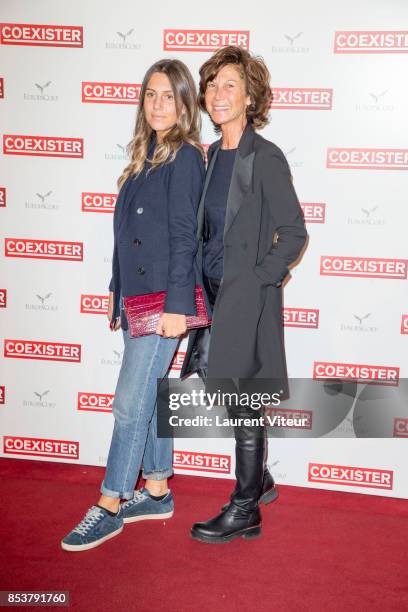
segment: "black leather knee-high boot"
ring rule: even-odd
[[[268,468],[266,463],[267,459],[267,453],[268,445],[267,438],[265,438],[265,446],[263,464],[264,465],[263,472],[263,479],[259,502],[267,505],[272,502],[276,500],[279,496],[277,487],[273,477]],[[225,504],[222,509],[226,508],[228,504]],[[266,434],[266,428],[265,430],[265,436]]]
[[[242,425],[234,428],[236,444],[235,454],[236,456],[236,485],[231,497],[231,502],[249,511],[253,511],[257,506],[261,493],[263,477],[264,455],[265,440],[263,427],[248,425]],[[228,411],[231,419],[242,418],[247,419],[262,416],[250,409],[239,409],[233,408]]]
[[[260,499],[258,503],[263,503],[266,505],[274,501],[278,498],[278,489],[274,480],[274,479],[267,466],[268,449],[268,445],[267,430],[265,426],[265,448],[263,464],[264,464],[263,481]]]
[[[231,497],[230,503],[224,508],[220,514],[208,521],[194,524],[191,531],[193,538],[202,541],[210,543],[221,543],[230,541],[237,537],[251,538],[260,535],[261,529],[261,516],[258,504],[261,494],[263,484],[265,439],[263,426],[252,424],[242,424],[234,428],[236,443],[236,485]],[[262,415],[246,407],[235,406],[228,409],[229,417],[233,419],[257,419]]]

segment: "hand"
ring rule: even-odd
[[[114,293],[113,292],[109,292],[109,300],[108,304],[107,317],[109,321],[111,321],[113,312]]]
[[[186,333],[187,329],[186,320],[186,316],[182,314],[163,313],[160,318],[155,333],[164,337],[169,338],[175,338],[180,336]]]
[[[114,302],[114,293],[110,291],[109,296],[109,300],[108,304],[107,317],[109,321],[110,322],[112,318]],[[120,316],[115,322],[114,326],[111,331],[117,331],[121,326]]]

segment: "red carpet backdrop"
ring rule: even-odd
[[[262,133],[285,151],[310,234],[310,245],[285,289],[284,320],[289,376],[308,378],[374,379],[379,389],[408,376],[407,208],[408,134],[407,70],[408,32],[401,29],[408,23],[408,7],[398,0],[328,3],[320,0],[277,3],[260,0],[251,6],[241,0],[221,3],[212,0],[199,6],[186,1],[135,4],[132,0],[58,3],[50,0],[10,0],[0,3],[0,54],[1,164],[0,189],[1,244],[0,313],[2,344],[0,384],[1,454],[6,457],[97,465],[105,465],[113,422],[111,406],[123,350],[121,334],[110,333],[105,315],[112,254],[112,217],[117,193],[116,180],[128,160],[125,147],[131,138],[141,81],[147,68],[160,57],[177,57],[187,63],[197,80],[199,66],[222,44],[239,44],[264,57],[271,71],[274,93],[270,124]],[[406,477],[408,419],[388,422],[389,438],[355,437],[352,412],[333,431],[321,438],[271,438],[268,464],[278,483],[408,498],[408,481]],[[179,473],[233,478],[233,440],[178,439],[175,443],[174,465]],[[171,376],[178,376],[187,343],[183,340],[172,366]],[[206,145],[216,139],[210,123],[204,117],[202,137]],[[296,407],[312,416],[314,405]]]

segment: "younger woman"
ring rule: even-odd
[[[97,546],[122,532],[124,522],[170,518],[173,513],[173,497],[167,486],[167,478],[172,475],[172,439],[156,438],[156,380],[165,376],[177,348],[180,337],[186,332],[186,315],[195,315],[195,277],[193,263],[197,248],[196,231],[196,215],[203,182],[204,164],[199,139],[200,119],[195,86],[189,70],[181,61],[166,59],[155,63],[148,71],[141,86],[140,102],[133,139],[129,146],[131,161],[117,182],[120,188],[114,216],[113,276],[110,285],[109,317],[115,330],[122,327],[125,348],[113,405],[115,424],[99,502],[90,508],[83,519],[61,542],[62,549],[70,551],[83,551]],[[167,290],[164,310],[154,334],[135,338],[130,337],[121,297],[153,293]],[[134,490],[142,463],[145,487]]]

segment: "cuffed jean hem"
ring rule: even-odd
[[[134,493],[134,491],[128,492],[121,492],[113,491],[105,487],[105,485],[103,481],[100,488],[100,491],[103,495],[115,498],[128,500],[133,499]]]
[[[145,480],[155,480],[157,481],[164,480],[171,477],[174,473],[172,469],[165,469],[167,470],[156,471],[148,473],[143,470],[142,475]]]

